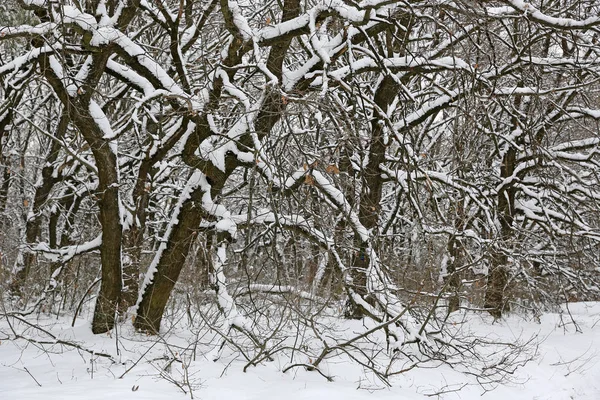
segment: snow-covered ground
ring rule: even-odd
[[[16,334],[39,341],[52,342],[52,337],[13,318],[3,318],[0,324],[0,400],[53,399],[186,399],[255,399],[266,400],[325,399],[329,400],[382,399],[405,400],[435,398],[470,400],[483,397],[489,399],[600,400],[600,303],[576,303],[568,308],[577,325],[573,323],[568,313],[543,315],[539,321],[512,317],[492,325],[485,315],[471,314],[454,316],[459,321],[464,321],[460,328],[470,330],[489,340],[524,342],[533,337],[529,350],[538,346],[535,358],[512,374],[509,381],[487,392],[477,382],[476,377],[463,374],[445,365],[435,368],[417,368],[390,378],[392,387],[388,387],[358,366],[337,356],[327,361],[327,371],[334,379],[330,383],[318,373],[301,367],[282,372],[286,362],[276,357],[272,362],[264,362],[243,372],[245,360],[224,353],[214,362],[215,352],[204,354],[199,344],[193,360],[194,343],[203,341],[184,327],[171,330],[169,334],[157,341],[150,337],[134,334],[129,324],[123,324],[118,335],[92,335],[87,321],[81,317],[73,329],[67,319],[44,317],[32,320],[56,337],[79,345],[81,349],[68,346],[42,344],[23,339],[6,340]],[[339,321],[351,331],[359,321]],[[87,350],[110,354],[116,363],[103,356],[91,354]],[[438,398],[439,391],[447,392]]]

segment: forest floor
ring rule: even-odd
[[[117,335],[91,335],[89,322],[84,316],[78,319],[74,328],[66,317],[46,316],[28,317],[26,321],[44,328],[44,332],[12,317],[0,319],[0,400],[144,399],[262,400],[339,399],[349,400],[384,399],[405,400],[438,398],[467,400],[482,398],[487,399],[600,400],[600,303],[572,303],[561,313],[548,313],[535,320],[512,316],[492,324],[486,315],[471,313],[460,316],[464,328],[487,337],[510,342],[534,340],[536,352],[532,360],[509,375],[510,379],[499,385],[481,387],[475,377],[457,371],[444,364],[436,368],[416,368],[390,378],[390,388],[357,365],[335,357],[328,360],[327,369],[334,382],[329,382],[316,372],[297,367],[283,374],[285,362],[278,358],[243,371],[245,361],[233,353],[223,354],[214,362],[215,352],[203,353],[199,347],[194,357],[190,356],[190,348],[198,337],[183,326],[171,330],[159,340],[134,333],[130,323],[123,323]],[[356,329],[358,321],[339,321],[349,330]],[[57,340],[65,340],[70,345],[54,344]],[[15,334],[24,337],[14,341]]]

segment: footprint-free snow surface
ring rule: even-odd
[[[486,338],[489,355],[494,353],[494,343],[525,343],[523,353],[515,356],[514,363],[520,366],[501,383],[480,385],[477,376],[465,372],[465,368],[454,368],[448,364],[432,363],[390,377],[388,385],[363,367],[352,362],[340,354],[330,356],[323,365],[331,382],[317,372],[299,366],[283,372],[290,363],[290,354],[273,356],[271,360],[243,369],[249,363],[229,346],[219,349],[218,340],[186,326],[183,320],[159,338],[134,333],[130,323],[122,323],[119,330],[108,335],[91,335],[89,321],[80,317],[72,329],[71,321],[60,317],[38,316],[21,319],[4,316],[0,322],[0,400],[140,399],[267,400],[324,399],[328,400],[383,399],[401,400],[438,398],[449,399],[483,399],[600,400],[600,303],[573,303],[563,307],[563,313],[546,313],[539,318],[509,317],[493,324],[486,315],[470,313],[453,316],[461,330]],[[337,324],[349,332],[364,330],[364,322],[337,320]],[[298,353],[295,363],[311,363]]]

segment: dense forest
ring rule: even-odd
[[[334,335],[323,322],[327,317],[369,321],[367,330],[350,339],[326,345],[303,366],[315,370],[332,352],[345,351],[352,360],[376,371],[383,379],[399,371],[382,367],[358,345],[374,333],[385,335],[389,359],[406,358],[415,366],[425,358],[451,363],[475,353],[483,341],[452,334],[451,314],[471,309],[499,320],[512,313],[536,317],[564,302],[600,300],[600,4],[595,0],[181,0],[3,0],[0,4],[0,295],[2,313],[21,318],[38,313],[77,316],[89,309],[92,333],[105,333],[126,322],[147,335],[161,334],[183,320],[208,327],[223,344],[242,352],[253,366],[289,349],[289,332],[309,331],[292,345],[303,352],[303,340],[322,342]],[[500,365],[476,373],[493,380],[511,370]]]

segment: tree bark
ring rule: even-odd
[[[461,283],[461,276],[458,270],[461,264],[462,258],[462,254],[461,243],[454,237],[448,241],[448,247],[449,261],[447,267],[447,275],[445,279],[449,289],[450,295],[448,299],[448,314],[457,311],[460,307],[460,294],[459,294]]]
[[[151,281],[143,290],[142,297],[138,307],[134,325],[137,330],[153,334],[158,334],[166,305],[173,289],[178,279],[186,258],[199,230],[202,214],[196,205],[196,201],[200,200],[203,193],[201,189],[197,189],[188,200],[184,202],[178,218],[179,222],[174,226],[166,248],[156,266],[156,271]]]
[[[102,228],[102,245],[100,249],[102,268],[101,274],[102,280],[94,312],[92,324],[92,332],[97,334],[111,330],[114,325],[115,313],[117,312],[122,286],[121,254],[122,228],[120,214],[118,186],[118,172],[117,157],[109,148],[109,144],[104,140],[94,140],[91,146],[95,156],[98,169],[99,182],[98,189],[98,203],[100,210],[100,221]],[[82,129],[88,124],[83,124]],[[91,123],[95,124],[92,118]]]
[[[381,175],[380,164],[384,162],[387,145],[384,140],[384,124],[379,116],[374,115],[371,124],[371,139],[368,162],[362,177],[362,192],[360,197],[358,217],[362,225],[368,230],[376,231],[379,222],[380,208],[380,202],[382,197],[383,179]],[[367,287],[368,281],[367,272],[370,266],[369,243],[365,242],[359,235],[355,235],[355,246],[357,250],[353,257],[350,273],[354,291],[364,299],[368,300],[369,291]],[[375,92],[374,103],[385,113],[398,93],[399,85],[393,77],[386,75]],[[365,313],[363,307],[349,299],[344,316],[354,319],[362,318]]]
[[[490,270],[488,275],[487,286],[485,295],[484,306],[490,313],[496,319],[500,318],[507,307],[504,295],[509,275],[507,267],[508,263],[508,257],[502,249],[508,244],[512,235],[512,231],[514,216],[514,205],[516,190],[514,187],[510,186],[498,192],[498,212],[500,223],[500,236],[498,249],[493,252],[490,261]],[[511,146],[507,151],[503,158],[500,175],[503,180],[513,175],[516,165],[517,150]]]

